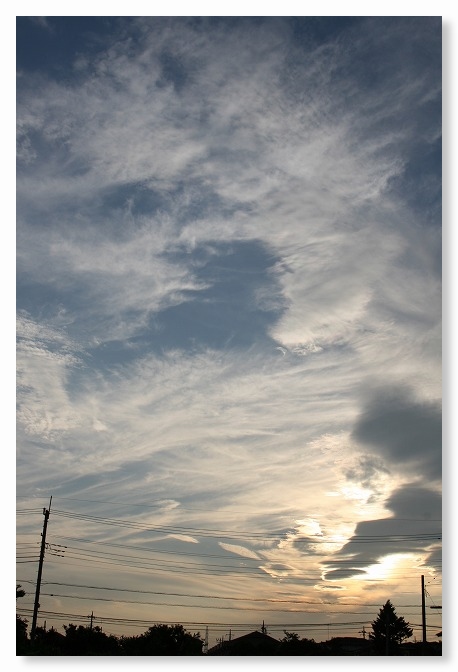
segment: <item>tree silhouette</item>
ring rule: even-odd
[[[289,632],[285,630],[285,636],[280,641],[276,655],[287,656],[314,655],[314,656],[323,655],[323,649],[321,645],[316,643],[313,639],[309,639],[305,638],[301,639],[297,633],[293,632]]]
[[[18,614],[16,614],[16,651],[17,655],[21,655],[26,649],[28,642],[27,631],[28,623],[27,619],[23,618]],[[25,596],[25,592],[22,588],[20,584],[16,584],[16,599]]]
[[[402,641],[411,637],[413,631],[403,617],[397,617],[396,610],[389,599],[379,611],[377,618],[372,623],[372,633],[369,633],[369,637],[380,651],[384,649],[387,652],[393,651]]]
[[[123,655],[138,655],[149,656],[153,655],[164,656],[179,656],[202,655],[202,651],[203,641],[200,637],[199,633],[193,634],[187,632],[183,626],[178,624],[174,625],[157,624],[152,626],[144,633],[138,636],[121,638],[120,644]]]
[[[64,655],[119,655],[119,648],[118,639],[113,636],[109,636],[102,632],[101,628],[97,626],[92,627],[79,625],[79,627],[71,623],[63,626],[65,633],[65,639],[63,643]]]

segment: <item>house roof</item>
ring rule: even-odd
[[[258,631],[254,631],[230,640],[224,641],[209,649],[208,654],[213,655],[226,655],[234,653],[238,650],[258,652],[262,654],[263,650],[271,651],[279,645],[279,641],[264,633]]]

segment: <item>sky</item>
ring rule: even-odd
[[[51,501],[38,624],[88,623],[88,615],[109,634],[141,634],[154,622],[183,623],[192,632],[209,630],[209,643],[265,626],[278,639],[286,629],[317,641],[367,631],[388,598],[421,639],[421,575],[426,580],[428,640],[441,630],[441,612],[428,609],[441,604],[442,456],[442,21],[439,16],[217,17],[22,16],[17,18],[16,87],[17,159],[16,192],[16,414],[17,580],[28,593],[17,606],[31,621],[44,509]]]

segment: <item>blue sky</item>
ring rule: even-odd
[[[70,614],[96,613],[101,621],[117,616],[175,622],[269,625],[274,636],[289,624],[302,624],[301,635],[325,640],[330,622],[333,634],[353,634],[372,621],[387,598],[410,623],[420,623],[420,575],[426,575],[431,599],[441,604],[441,77],[441,17],[48,17],[17,20],[17,481],[20,558],[39,540],[43,508],[53,496],[48,541],[68,546],[64,557],[47,555],[43,579],[61,586],[43,585],[42,610]],[[23,604],[31,606],[37,563],[20,562],[17,579],[30,591]],[[107,631],[139,634],[131,624],[109,623]],[[86,586],[125,588],[110,592]],[[441,617],[429,616],[433,630]]]

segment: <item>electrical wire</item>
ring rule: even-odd
[[[79,596],[64,594],[46,593],[42,592],[41,595],[53,597],[82,600],[87,600],[118,603],[123,604],[129,604],[153,606],[161,606],[187,608],[204,608],[238,611],[288,613],[302,613],[315,614],[321,612],[303,609],[267,608],[250,607],[215,605],[191,604],[163,602],[155,602],[139,601],[88,596]],[[342,614],[342,611],[327,611],[326,614]],[[366,612],[352,612],[352,614],[366,614]]]
[[[217,559],[228,558],[240,564],[230,565],[226,564],[169,560],[165,568],[144,556],[132,555],[54,544],[62,549],[62,554],[57,554],[51,547],[46,550],[49,561],[56,562],[55,557],[86,560],[92,564],[126,566],[135,569],[198,574],[204,573],[216,576],[231,573],[249,574],[258,573],[263,576],[270,576],[265,570],[251,564],[269,564],[269,560],[261,558],[248,558],[240,556],[184,552],[147,548],[138,546],[56,536],[60,540],[68,539],[85,544],[96,544],[105,547],[128,548],[152,554],[161,553],[170,556],[186,556]],[[151,525],[143,522],[89,515],[53,509],[53,515],[94,524],[122,527],[164,535],[188,535],[221,539],[277,541],[286,540],[314,545],[331,542],[326,537],[294,536],[295,530],[287,530],[272,532],[246,532],[234,530],[164,525]],[[326,610],[327,605],[337,608],[350,606],[354,608],[362,607],[368,609],[379,605],[348,603],[322,602],[318,603],[294,599],[230,597],[215,595],[199,595],[77,584],[58,582],[43,582],[43,585],[54,585],[70,587],[133,593],[181,598],[274,604],[305,605],[316,607],[328,614],[342,614],[342,611]],[[41,593],[47,596],[66,599],[88,600],[145,605],[190,608],[221,609],[237,611],[303,613],[317,614],[313,609],[253,607],[199,604],[182,604],[167,602],[151,602],[111,598],[100,596],[72,595],[49,593]],[[367,543],[414,543],[433,544],[441,539],[440,532],[429,533],[353,536],[345,543],[355,545]],[[23,549],[18,556],[18,564],[38,561],[37,555],[26,555],[31,546],[36,546],[37,542],[19,542]],[[347,564],[350,569],[368,566],[351,560],[335,559],[320,564],[328,569]],[[19,515],[28,515],[39,512],[34,509],[18,510]],[[419,605],[402,605],[402,608],[419,609]],[[351,611],[352,614],[367,614],[360,611]],[[242,560],[245,566],[240,566]]]
[[[285,535],[293,534],[295,530],[276,532],[242,532],[238,530],[225,530],[176,526],[152,525],[135,521],[129,521],[82,514],[54,509],[54,515],[101,524],[145,530],[158,533],[177,534],[185,534],[206,537],[248,539],[280,539],[285,540]],[[401,541],[426,541],[430,543],[437,540],[441,540],[441,532],[413,534],[371,535],[363,535],[350,538],[348,543],[375,543],[381,541],[385,543],[397,543]],[[295,536],[294,543],[330,543],[328,539],[321,536],[317,537],[303,537]]]

